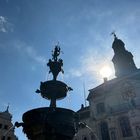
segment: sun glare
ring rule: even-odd
[[[105,66],[101,68],[100,73],[103,78],[107,77],[105,78],[107,78],[111,76],[113,72],[111,68],[109,66]]]

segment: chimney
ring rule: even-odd
[[[105,84],[108,80],[107,77],[104,77],[103,79]]]

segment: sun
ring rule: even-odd
[[[100,71],[101,76],[104,78],[107,77],[105,78],[109,78],[112,74],[113,73],[112,69],[108,66],[103,66]]]

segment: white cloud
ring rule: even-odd
[[[30,58],[39,63],[43,65],[45,65],[43,64],[47,61],[46,60],[43,56],[38,55],[36,51],[33,47],[28,45],[25,43],[20,41],[16,41],[14,44],[14,46],[20,53],[24,53],[26,57],[27,56],[30,57]]]
[[[81,79],[87,78],[85,79],[91,82],[92,81],[97,81],[99,83],[101,82],[103,78],[100,73],[101,68],[105,67],[103,66],[108,66],[113,71],[111,76],[107,78],[111,79],[114,78],[114,71],[113,62],[112,64],[111,60],[113,56],[112,52],[111,52],[111,48],[109,48],[110,50],[110,52],[107,47],[105,48],[104,49],[103,53],[101,49],[99,49],[95,50],[92,46],[92,48],[90,47],[81,57],[79,61],[80,61],[80,67],[76,67],[69,70],[69,77],[68,75],[69,79],[71,77],[83,78]]]
[[[81,77],[83,74],[83,72],[78,69],[73,68],[75,69],[70,69],[69,72],[72,77]]]
[[[7,32],[12,32],[13,30],[13,25],[9,22],[7,18],[3,16],[0,16],[0,32],[6,33]]]
[[[6,30],[5,26],[7,23],[6,19],[2,16],[0,16],[0,32],[6,32]]]

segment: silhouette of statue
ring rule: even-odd
[[[54,50],[52,54],[53,60],[56,61],[57,61],[57,58],[60,54],[60,47],[57,45],[56,45]]]

